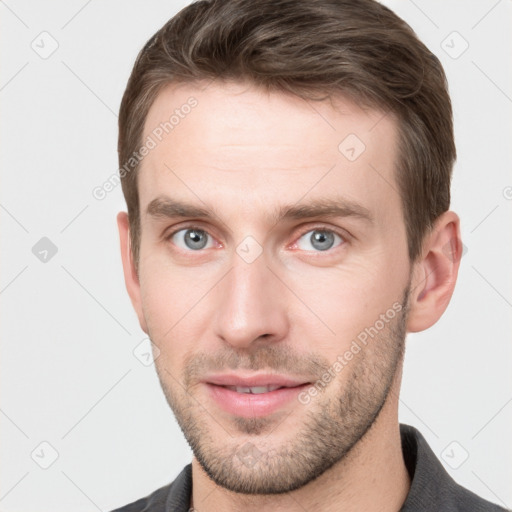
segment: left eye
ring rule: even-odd
[[[308,232],[301,236],[297,242],[297,247],[303,250],[310,251],[326,251],[332,248],[336,245],[340,245],[344,240],[337,234],[331,231],[327,230],[315,229]]]
[[[186,228],[175,232],[171,237],[173,243],[182,249],[195,251],[212,247],[212,240],[209,234],[204,230],[192,228]]]

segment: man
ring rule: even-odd
[[[194,3],[180,12],[149,40],[136,62],[121,105],[119,151],[122,185],[129,212],[118,216],[125,280],[136,313],[157,354],[155,363],[162,388],[195,457],[174,482],[118,511],[196,511],[309,510],[334,511],[503,510],[457,485],[446,473],[418,430],[398,423],[398,401],[406,333],[422,331],[433,325],[445,311],[455,286],[461,253],[459,218],[449,209],[451,172],[455,156],[451,108],[444,72],[437,58],[415,36],[411,29],[387,8],[371,0],[226,0]]]

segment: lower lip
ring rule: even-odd
[[[292,401],[294,399],[298,401],[297,397],[301,391],[311,385],[306,384],[295,387],[283,388],[268,392],[259,394],[241,393],[228,389],[222,386],[206,383],[208,389],[211,396],[218,405],[225,411],[233,415],[247,418],[252,417],[260,417],[268,415],[276,411]]]

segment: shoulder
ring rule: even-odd
[[[114,510],[112,512],[165,512],[165,503],[171,487],[172,483],[158,489],[149,495],[136,501]]]
[[[191,464],[188,464],[182,471],[174,481],[156,490],[147,496],[138,500],[111,511],[112,512],[166,512],[171,509],[174,512],[188,511],[190,502],[191,482]]]
[[[413,512],[435,510],[441,512],[504,512],[506,509],[487,501],[460,485],[450,476],[436,456],[421,433],[411,426],[400,425],[404,461],[411,477],[411,485],[410,490],[401,512]]]

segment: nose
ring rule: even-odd
[[[218,299],[215,318],[215,327],[216,335],[225,343],[235,348],[247,348],[254,344],[276,342],[283,339],[286,335],[289,327],[286,302],[287,295],[281,282],[269,268],[263,254],[253,262],[248,263],[234,253],[232,268],[216,290]]]

